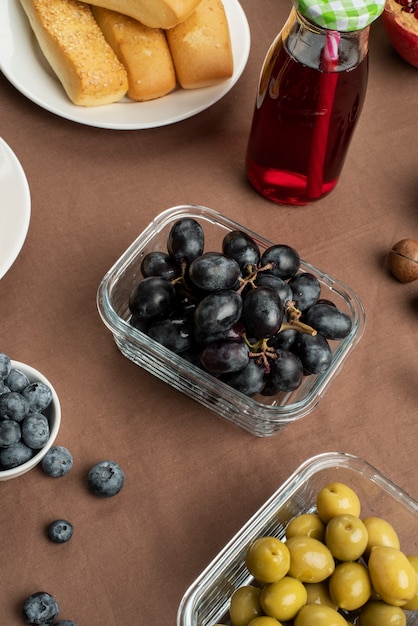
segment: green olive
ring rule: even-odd
[[[368,541],[365,553],[365,557],[368,558],[372,545],[380,545],[392,547],[400,550],[400,542],[397,533],[390,523],[380,517],[370,516],[363,519],[363,522],[367,530],[368,536]]]
[[[413,567],[415,571],[417,580],[417,592],[414,597],[401,607],[405,610],[418,611],[418,556],[412,555],[406,555],[409,561]]]
[[[402,606],[414,598],[417,592],[417,577],[415,569],[404,553],[395,548],[384,546],[372,546],[368,563],[369,573],[373,587],[383,601],[394,606]]]
[[[318,514],[314,513],[305,513],[297,516],[290,521],[287,527],[286,532],[287,539],[288,538],[299,535],[312,537],[323,542],[325,537],[325,525],[320,518]]]
[[[274,618],[269,616],[262,616],[255,618],[247,625],[250,626],[282,626],[281,622]]]
[[[271,537],[267,536],[256,539],[249,547],[246,556],[246,565],[250,573],[260,582],[264,584],[278,581],[287,574],[290,564],[290,555],[286,544],[276,537]]]
[[[288,574],[305,583],[321,582],[330,576],[334,570],[335,564],[332,554],[325,544],[311,537],[301,536],[295,536],[287,540],[286,544],[289,550],[290,556],[290,566]]]
[[[331,598],[341,610],[354,611],[366,604],[370,597],[371,593],[371,583],[367,567],[359,562],[344,562],[337,565],[329,580],[329,590]]]
[[[251,585],[245,585],[235,590],[231,597],[229,610],[232,626],[248,626],[248,623],[254,618],[263,614],[260,603],[260,599],[261,589]]]
[[[360,558],[367,546],[368,538],[368,533],[365,525],[359,518],[350,514],[343,514],[332,518],[326,526],[325,543],[335,558],[341,561],[354,561]]]
[[[310,604],[302,607],[294,621],[294,626],[347,626],[347,623],[343,616],[335,610],[325,605]]]
[[[335,481],[330,483],[324,487],[318,492],[316,500],[317,511],[320,518],[327,524],[332,517],[346,513],[359,517],[361,508],[360,501],[356,493],[347,485],[343,483]]]
[[[263,588],[260,598],[261,607],[266,615],[285,621],[293,619],[299,611],[301,607],[305,605],[307,598],[307,593],[303,584],[294,577],[286,576],[279,581],[268,585]]]
[[[337,610],[337,606],[335,602],[332,601],[329,591],[328,580],[317,583],[304,583],[307,593],[307,604],[320,604],[329,606]]]
[[[372,601],[367,604],[361,611],[359,619],[359,626],[406,626],[406,616],[403,610],[399,607],[389,605],[382,601]]]

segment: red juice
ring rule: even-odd
[[[262,72],[247,150],[246,161],[247,176],[257,191],[272,201],[284,204],[303,205],[318,199],[332,191],[338,181],[355,127],[365,99],[368,75],[368,53],[359,61],[351,49],[340,49],[336,71],[321,70],[318,49],[315,53],[316,59],[296,59],[287,49],[288,42],[280,39],[278,45],[267,57]],[[319,178],[314,171],[316,158],[321,160]],[[331,106],[324,102],[323,93],[331,95]]]

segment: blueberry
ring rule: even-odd
[[[47,452],[41,462],[42,468],[47,475],[54,477],[60,477],[66,475],[71,469],[73,465],[73,458],[69,450],[62,446],[52,446]]]
[[[29,447],[37,450],[43,448],[49,438],[50,432],[48,419],[42,413],[31,413],[22,421],[22,438],[25,444]]]
[[[22,392],[24,388],[28,386],[30,382],[26,374],[15,368],[12,368],[4,382],[8,386],[11,391]]]
[[[0,395],[5,393],[11,391],[10,389],[0,377]]]
[[[27,399],[17,392],[10,391],[2,394],[0,397],[0,417],[3,419],[12,419],[21,422],[29,412],[30,408],[30,405]]]
[[[8,375],[12,367],[10,357],[4,353],[0,353],[0,379],[5,379]]]
[[[23,441],[20,441],[14,445],[7,448],[0,449],[0,466],[3,470],[6,469],[10,469],[21,465],[31,459],[34,455],[34,451],[26,445]]]
[[[88,483],[89,487],[94,494],[101,497],[111,497],[117,494],[122,488],[124,484],[125,478],[123,470],[116,462],[109,460],[105,461],[102,461],[94,465],[90,470],[88,474]]]
[[[73,526],[68,520],[59,519],[54,521],[49,525],[48,530],[48,536],[51,541],[55,543],[64,543],[70,540],[73,534]]]
[[[23,607],[23,615],[26,623],[36,625],[46,626],[52,624],[59,613],[59,606],[55,598],[47,592],[37,592],[28,597],[25,601]]]
[[[29,403],[30,407],[32,411],[43,411],[48,407],[52,400],[52,392],[49,386],[41,382],[34,382],[29,385],[22,391],[22,395],[26,398]]]
[[[77,626],[76,623],[70,620],[61,620],[58,622],[56,622],[54,626]]]
[[[4,420],[0,422],[0,448],[6,448],[15,445],[21,438],[21,428],[19,423],[14,420]]]

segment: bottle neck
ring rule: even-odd
[[[360,64],[368,54],[368,43],[370,27],[354,31],[332,31],[319,26],[294,9],[284,29],[285,35],[283,40],[289,53],[298,61],[316,69],[321,69],[325,71],[346,71]]]

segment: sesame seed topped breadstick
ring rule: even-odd
[[[43,54],[56,74],[68,96],[74,104],[88,106],[107,104],[120,100],[128,91],[128,81],[126,71],[105,39],[103,34],[96,22],[89,6],[77,0],[20,0]]]

